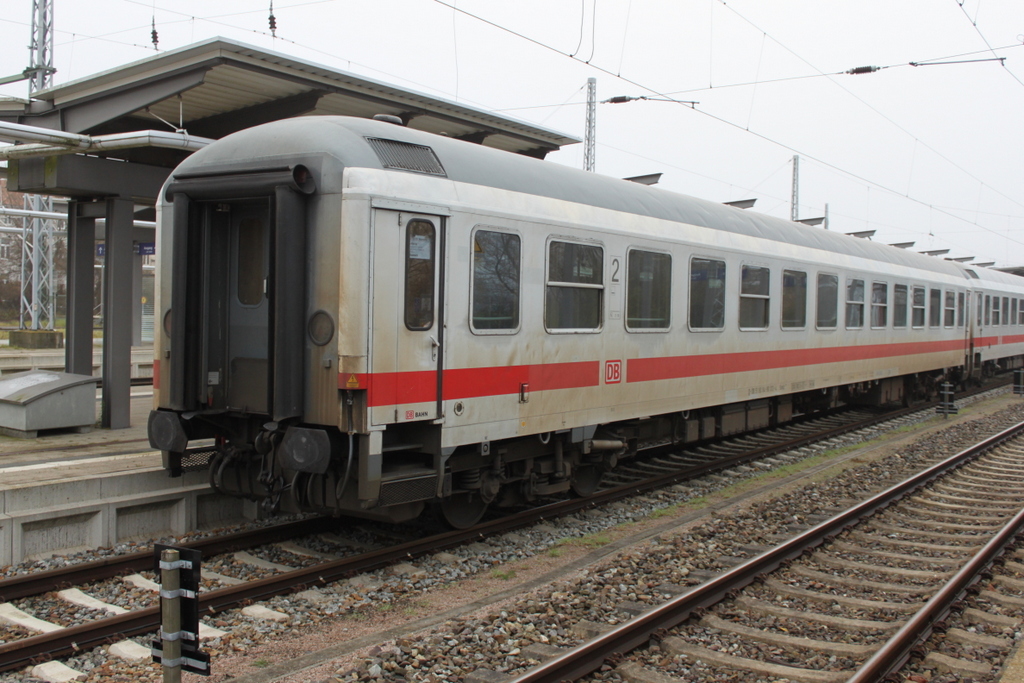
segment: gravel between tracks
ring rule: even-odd
[[[284,622],[257,621],[232,610],[205,621],[231,632],[227,637],[203,645],[213,655],[214,682],[241,676],[240,681],[273,680],[269,675],[278,663],[322,648],[338,646],[339,659],[284,678],[291,683],[331,681],[457,681],[479,666],[514,673],[531,664],[523,650],[533,643],[570,646],[582,641],[576,626],[581,620],[612,624],[629,617],[620,610],[623,601],[654,605],[668,598],[670,588],[698,583],[703,571],[724,569],[723,557],[741,558],[756,553],[754,546],[774,544],[772,538],[854,497],[882,487],[902,474],[976,441],[980,436],[1024,419],[1024,407],[1018,405],[989,415],[1012,401],[1005,398],[990,401],[944,428],[942,422],[930,425],[929,438],[850,457],[853,469],[792,491],[777,486],[775,499],[753,499],[727,516],[721,511],[670,531],[669,524],[695,515],[694,510],[708,503],[724,508],[713,492],[760,470],[726,475],[586,512],[321,589],[270,600],[265,605],[289,616]],[[160,680],[156,666],[122,664],[98,649],[65,662],[89,674],[88,681]],[[445,619],[432,630],[412,635],[403,632],[429,615],[451,608],[468,612]],[[22,673],[0,676],[0,683],[34,681]],[[649,543],[627,547],[659,527],[665,529]],[[860,435],[838,445],[853,449],[872,437]],[[345,656],[345,642],[371,646]],[[592,563],[594,557],[621,547],[623,552]],[[614,672],[600,675],[614,681]]]

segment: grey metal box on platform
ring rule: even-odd
[[[96,420],[96,384],[100,378],[90,376],[42,370],[33,370],[5,376],[0,380],[0,433],[15,437],[35,438],[40,431],[75,428],[83,431],[92,428]]]

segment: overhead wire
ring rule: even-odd
[[[596,22],[597,0],[593,0],[592,7],[592,28],[591,51],[590,56],[585,62],[589,64],[593,59],[596,48]]]
[[[782,77],[771,79],[760,79],[756,81],[747,81],[670,91],[668,95],[681,95],[730,88],[777,83],[800,80],[805,80],[850,74],[851,70],[824,72]],[[942,61],[987,52],[989,50],[981,50],[971,52],[910,62],[893,64],[877,67],[878,70],[914,66],[942,65],[946,64],[969,63],[980,61],[996,61],[994,60],[976,60]],[[1024,47],[1024,42],[998,47],[997,50],[1005,50]]]
[[[954,0],[958,5],[979,36],[993,54],[997,56],[994,48],[983,33],[977,23],[976,18],[972,19],[964,7],[964,0]],[[1007,73],[1020,85],[1024,88],[1024,81],[1011,71],[1003,61],[1002,65]]]
[[[459,86],[459,74],[458,51],[458,39],[456,18],[457,20],[457,15],[454,11],[452,14],[452,28],[453,50],[453,58],[455,73],[455,99],[458,100]]]
[[[177,22],[165,22],[165,24],[192,22],[198,20],[236,30],[250,32],[267,37],[274,37],[268,32],[255,30],[218,20],[231,17],[262,13],[263,10],[250,10],[212,15],[205,17],[199,17],[179,10],[157,6],[162,11],[184,17]],[[358,62],[312,46],[293,39],[277,35],[276,40],[292,44],[298,47],[334,60],[340,60],[350,65],[355,65],[364,69],[378,73],[395,80],[413,84],[418,87],[428,90],[435,90],[429,86],[363,63]],[[305,0],[285,5],[278,4],[277,10],[279,11],[320,4],[334,3],[339,0]],[[121,0],[126,3],[146,6],[144,0]],[[136,27],[117,31],[107,35],[138,30]],[[483,104],[464,99],[462,101],[483,107]],[[144,46],[131,44],[136,47],[146,47]]]
[[[581,0],[580,21],[580,27],[578,43],[576,48],[573,52],[571,56],[575,57],[575,56],[579,51],[582,46],[582,42],[584,33],[585,19],[585,0]]]
[[[623,37],[620,52],[620,56],[618,68],[618,72],[621,73],[622,63],[623,65],[625,48],[628,36],[629,24],[632,6],[632,0],[629,0],[623,32]]]
[[[752,130],[745,129],[732,122],[703,110],[695,109],[702,114],[721,123],[737,128],[742,131],[793,152],[799,153],[806,158],[811,159],[844,175],[866,184],[875,186],[881,189],[919,204],[930,207],[957,220],[965,222],[1008,239],[1004,236],[982,225],[951,213],[946,210],[887,187],[882,184],[846,170],[817,158],[780,141]],[[560,55],[586,64],[600,72],[618,78],[624,82],[656,94],[676,103],[682,103],[672,97],[670,93],[661,93],[657,89],[651,88],[632,79],[624,77],[605,68],[579,58],[572,54],[568,54],[529,36],[457,7],[442,0],[433,0],[439,4],[470,17],[477,21],[484,23],[504,32],[514,35],[541,48],[552,51]],[[846,92],[860,101],[877,114],[917,141],[954,167],[968,175],[1006,199],[1020,206],[1024,206],[1019,202],[996,189],[992,188],[955,162],[939,152],[898,124],[889,117],[866,102],[861,98],[844,87],[840,85]],[[250,30],[217,20],[218,19],[249,14],[263,10],[259,10],[227,13],[205,17],[198,17],[179,11],[161,8],[164,11],[174,13],[186,18],[183,20],[193,22],[197,19],[237,30]],[[829,74],[822,72],[772,36],[758,27],[723,0],[717,0],[742,19],[759,30],[767,37],[816,70],[819,74],[800,77],[792,77],[778,80],[794,80],[819,76],[831,76],[840,74]],[[134,43],[128,43],[110,39],[109,36],[125,33],[127,29],[97,36],[90,36],[77,33],[73,37],[78,40],[87,39],[103,40],[119,44],[143,48],[147,47]],[[283,39],[288,42],[335,59],[339,56],[303,44],[297,41],[289,39]],[[288,5],[281,9],[334,2],[336,0],[309,0]],[[148,4],[138,0],[123,0],[126,2],[145,6]],[[1019,47],[1019,45],[1009,46],[1005,48],[992,48],[982,34],[983,38],[991,51],[998,49],[1008,49],[1008,47]],[[371,69],[380,73],[387,73],[377,69],[359,64],[363,67]],[[593,32],[596,38],[596,16],[593,25]],[[408,79],[398,77],[391,74],[386,75],[408,81]],[[12,23],[23,23],[4,19],[0,20]],[[259,34],[270,35],[260,31],[251,31]],[[349,64],[357,63],[346,59]],[[571,106],[566,103],[557,106]],[[762,83],[775,82],[773,81],[762,81]],[[718,87],[736,87],[731,85]],[[585,21],[585,17],[581,17],[581,21]],[[149,4],[152,8],[155,3]],[[591,60],[593,55],[592,49]]]
[[[1024,247],[1024,242],[1015,240],[976,222],[943,210],[927,202],[908,195],[856,173],[847,170],[762,133],[744,128],[736,123],[702,109],[692,108],[697,112],[719,122],[754,136],[764,141],[805,157],[867,185],[872,186],[944,214],[957,221],[965,222]],[[444,0],[432,0],[438,4],[456,10],[482,23],[531,43],[541,48],[582,63],[579,58],[530,36],[463,9],[454,7]],[[589,67],[607,75],[620,79],[624,82],[679,104],[684,104],[666,93],[630,78],[616,74],[602,66],[590,62]],[[920,140],[922,145],[959,170],[1011,202],[1024,208],[1024,204],[990,186],[925,142]],[[822,74],[821,70],[796,53],[738,12],[723,0],[718,0],[745,21],[806,64]],[[839,83],[843,90],[913,139],[920,139],[888,116]]]
[[[903,133],[917,141],[948,163],[973,179],[987,185],[984,181],[924,141],[886,114],[875,107],[835,79],[829,78],[832,82],[845,92],[891,124]],[[775,43],[795,57],[816,71],[825,74],[819,68],[778,40],[768,34]],[[755,29],[764,32],[761,28],[742,14],[734,7],[723,0],[716,0],[731,11],[738,17]],[[1024,208],[1024,204],[994,188],[990,188],[995,192],[1009,201]]]

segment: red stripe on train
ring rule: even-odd
[[[520,393],[521,384],[527,384],[530,391],[540,391],[598,386],[600,378],[600,361],[585,361],[581,362],[466,369],[451,369],[444,372],[444,399],[449,400]],[[372,407],[427,402],[435,400],[437,385],[436,374],[431,371],[363,374],[339,374],[338,389],[368,389],[368,405]]]
[[[965,340],[940,341],[740,353],[699,355],[627,360],[626,381],[631,383],[804,366],[966,350]],[[525,383],[531,392],[599,386],[601,365],[598,360],[580,362],[445,370],[443,390],[445,400],[516,394]],[[339,374],[338,385],[340,389],[362,389],[368,391],[368,405],[372,407],[435,401],[436,391],[436,374],[430,370],[416,372]],[[1003,344],[1024,342],[1024,335],[986,338],[978,341]]]
[[[627,360],[626,382],[638,382],[775,369],[781,368],[865,360],[930,353],[965,350],[965,342],[961,340],[859,346],[853,347],[821,348],[725,354],[715,354]]]
[[[988,336],[975,338],[975,347],[990,346],[1014,343],[1020,343],[1024,342],[1024,335],[1000,335],[998,336]]]

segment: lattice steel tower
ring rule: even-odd
[[[34,330],[54,328],[56,295],[54,283],[54,220],[36,217],[26,217],[23,224],[21,286],[20,328]],[[29,74],[29,98],[38,91],[53,85],[53,0],[33,0]],[[24,195],[24,209],[39,212],[53,212],[52,197],[39,195]]]
[[[587,101],[586,122],[585,141],[584,170],[594,172],[595,168],[596,124],[596,78],[590,77],[587,82]]]

